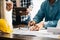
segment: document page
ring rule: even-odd
[[[55,34],[48,32],[46,31],[48,30],[43,30],[35,31],[31,31],[26,28],[18,29],[20,28],[15,28],[13,32],[13,34],[17,34],[24,35],[33,35],[39,37],[45,37],[54,38],[58,38],[56,39],[60,38],[60,35]],[[24,29],[24,30],[23,31],[23,29]]]

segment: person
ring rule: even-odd
[[[38,12],[35,17],[33,18],[33,21],[31,21],[28,23],[28,25],[30,27],[30,30],[34,31],[33,30],[36,30],[36,31],[44,27],[47,29],[47,27],[56,27],[58,20],[60,19],[60,8],[59,8],[60,6],[59,5],[60,5],[60,1],[59,0],[46,0],[41,4],[41,7],[40,10]],[[45,18],[45,21],[42,21],[44,17]],[[31,26],[31,27],[30,26]]]
[[[30,20],[30,13],[28,12],[32,11],[32,0],[21,0],[21,7],[26,8],[27,8],[26,10],[26,14],[27,13],[29,14],[21,16],[22,20],[20,21],[25,24],[29,24],[28,23]]]
[[[6,19],[8,23],[9,24],[11,29],[13,29],[12,20],[12,16],[13,6],[13,2],[9,1],[6,1],[6,7],[4,17],[5,21]]]
[[[21,24],[28,24],[28,23],[30,20],[30,11],[32,11],[32,0],[20,0],[20,6],[21,8],[26,8],[26,10],[24,11],[20,11],[20,13],[24,13],[24,12],[26,13],[21,16],[19,14],[20,17],[18,19],[18,15],[17,18],[18,23]],[[20,21],[19,23],[20,20],[19,20],[21,17],[21,23]],[[17,1],[18,1],[19,0],[17,0]],[[23,10],[24,10],[25,9],[23,9]],[[26,14],[26,15],[25,16],[25,14]]]

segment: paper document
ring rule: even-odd
[[[18,28],[14,29],[14,30],[13,34],[17,34],[26,35],[33,35],[39,37],[47,37],[54,38],[58,39],[59,37],[59,35],[56,35],[49,32],[46,31],[48,30],[46,30],[34,31],[24,30],[26,31],[21,30]]]

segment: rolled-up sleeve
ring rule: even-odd
[[[57,25],[58,20],[53,20],[55,21],[50,21],[44,22],[44,26],[45,28],[50,27],[56,27]]]

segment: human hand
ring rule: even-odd
[[[34,25],[30,27],[30,31],[38,31],[43,28],[43,24],[44,25],[42,21],[41,23]]]
[[[29,7],[28,9],[27,7],[26,13],[29,13],[30,11]]]
[[[36,26],[31,26],[30,29],[30,31],[39,31],[39,29],[38,25],[34,25]]]
[[[26,11],[28,14],[31,10],[32,12],[32,7],[30,6],[29,6]]]
[[[13,3],[11,2],[6,2],[6,10],[10,11],[13,7]]]
[[[36,24],[35,21],[29,21],[28,23],[28,27],[34,26]]]

